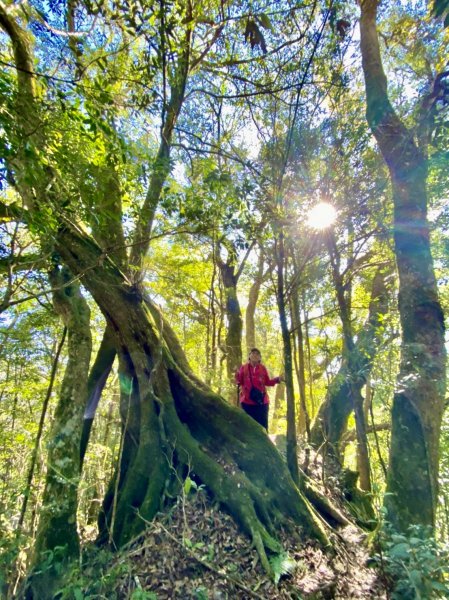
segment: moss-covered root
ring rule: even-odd
[[[267,555],[267,550],[274,552],[280,552],[281,546],[277,540],[269,533],[257,514],[251,494],[238,476],[229,474],[213,459],[208,456],[200,447],[198,443],[191,435],[186,426],[181,423],[172,404],[168,403],[165,407],[164,418],[169,438],[174,446],[179,459],[190,466],[213,494],[216,499],[228,509],[234,518],[251,538],[264,568],[268,575],[272,576],[272,570]]]
[[[328,522],[334,522],[339,525],[346,526],[351,524],[349,520],[332,504],[326,496],[317,489],[309,478],[305,477],[303,483],[303,491],[308,500],[321,516]]]
[[[192,378],[187,377],[181,370],[174,366],[170,380],[171,390],[177,401],[176,408],[180,413],[179,418],[188,424],[193,436],[210,449],[211,454],[222,453],[223,447],[230,456],[231,464],[236,465],[248,482],[252,482],[253,488],[247,484],[245,488],[251,496],[254,487],[260,490],[263,501],[260,505],[268,507],[269,514],[277,517],[280,522],[290,520],[303,527],[306,533],[320,542],[324,548],[331,546],[327,531],[327,526],[319,516],[305,496],[295,484],[281,456],[261,428],[241,410],[231,406],[209,390],[205,390]],[[257,493],[253,499],[257,503]],[[257,507],[259,517],[262,513]]]

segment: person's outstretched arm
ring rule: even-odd
[[[273,386],[281,382],[282,380],[281,376],[270,378],[267,370],[264,366],[264,382],[265,386]]]

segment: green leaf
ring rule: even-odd
[[[273,26],[269,18],[266,14],[262,13],[263,14],[257,15],[257,20],[261,26],[265,29],[272,31],[273,31]]]
[[[422,573],[415,569],[413,569],[409,571],[409,577],[412,582],[415,586],[420,584],[422,580]]]
[[[409,553],[410,547],[408,543],[404,542],[403,542],[393,546],[390,551],[390,555],[395,558],[398,559],[406,559],[409,557]]]
[[[153,592],[148,592],[142,589],[135,589],[131,595],[129,600],[157,600],[157,595]]]
[[[84,599],[84,595],[81,589],[79,588],[75,588],[73,591],[74,596],[75,600],[82,600]]]
[[[191,489],[192,485],[192,479],[191,481],[190,477],[186,477],[183,488],[185,496],[186,495],[188,495]]]
[[[437,591],[445,592],[445,593],[449,594],[449,587],[442,583],[438,582],[432,582],[432,588]]]
[[[208,596],[207,591],[205,587],[201,586],[202,587],[198,587],[195,591],[195,599],[198,600],[208,600]]]
[[[270,564],[273,570],[274,581],[276,585],[283,575],[288,575],[294,572],[297,565],[296,561],[290,557],[287,552],[281,552],[270,559]]]

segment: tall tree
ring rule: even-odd
[[[404,530],[412,523],[434,526],[437,501],[440,433],[445,394],[446,352],[444,342],[444,320],[438,296],[431,252],[427,216],[427,197],[426,184],[428,167],[425,153],[416,142],[413,131],[400,119],[389,98],[387,80],[383,67],[376,24],[379,1],[375,0],[362,0],[360,22],[362,61],[366,92],[367,119],[390,172],[394,206],[394,241],[399,280],[399,311],[402,331],[401,362],[393,404],[390,458],[385,503],[388,510],[388,517],[395,526]]]
[[[81,431],[82,427],[82,415],[86,404],[87,390],[85,375],[88,371],[91,353],[91,334],[89,325],[90,311],[86,301],[81,294],[78,281],[71,282],[72,277],[66,268],[61,269],[57,265],[50,274],[50,281],[55,289],[54,296],[55,309],[63,321],[68,333],[68,359],[61,390],[52,425],[48,449],[46,481],[34,551],[33,564],[39,567],[43,558],[61,549],[62,554],[55,562],[77,554],[79,549],[76,515],[78,503],[78,493]],[[34,592],[44,598],[52,587],[52,581],[57,584],[57,572],[51,569],[45,578],[40,578]]]
[[[326,527],[304,495],[309,494],[325,516],[331,510],[324,498],[319,498],[301,476],[295,484],[282,460],[260,427],[238,409],[228,404],[195,376],[171,327],[145,293],[140,272],[161,187],[160,172],[165,173],[167,157],[164,149],[162,165],[157,161],[141,205],[134,205],[137,226],[130,253],[124,265],[83,220],[83,212],[74,202],[75,198],[92,218],[101,218],[101,213],[94,217],[91,211],[99,207],[96,195],[77,195],[78,182],[73,176],[68,161],[63,160],[50,144],[59,139],[56,119],[47,119],[43,96],[50,103],[53,95],[46,96],[37,79],[32,40],[14,5],[0,2],[0,25],[10,39],[15,72],[7,81],[11,111],[5,120],[14,150],[7,158],[7,165],[18,199],[24,202],[16,216],[39,234],[42,247],[51,249],[89,292],[116,336],[121,380],[122,449],[101,515],[102,537],[120,546],[144,527],[144,523],[160,510],[168,481],[174,476],[166,455],[173,456],[177,473],[189,473],[192,469],[221,503],[227,507],[252,539],[267,572],[272,572],[266,552],[281,550],[275,534],[279,527],[292,522],[302,524],[303,530],[329,545]],[[172,37],[176,35],[179,44],[178,63],[172,54],[174,72],[183,74],[197,64],[191,55],[192,31],[204,18],[202,11],[196,20],[190,3],[174,3]],[[93,190],[103,182],[95,171],[91,174]],[[77,112],[76,104],[71,108],[82,121],[83,111]],[[101,119],[93,125],[90,118],[87,126],[100,127]],[[214,33],[205,45],[210,47]],[[125,222],[119,222],[123,235]],[[197,58],[205,54],[197,50]],[[223,460],[230,466],[223,468]]]

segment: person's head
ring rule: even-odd
[[[262,362],[261,361],[261,352],[256,348],[252,348],[249,354],[249,361],[254,364]]]

